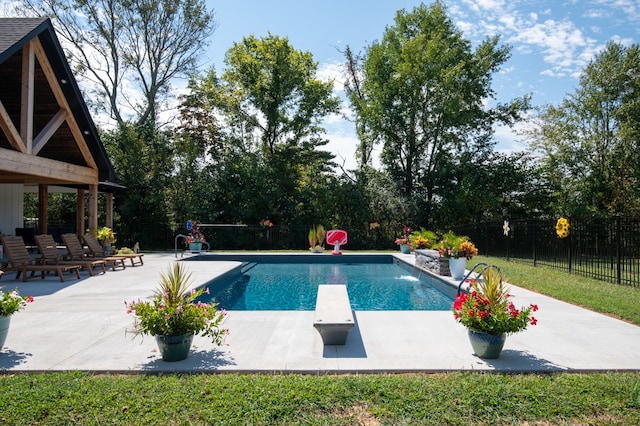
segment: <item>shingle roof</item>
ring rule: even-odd
[[[92,118],[89,112],[81,92],[65,56],[52,24],[48,18],[0,18],[0,67],[7,67],[9,62],[15,61],[14,56],[34,38],[38,37],[58,81],[65,82],[61,87],[72,111],[73,115],[81,130],[86,143],[99,169],[99,180],[104,183],[116,181],[115,172],[103,146]],[[108,191],[108,187],[103,187]]]

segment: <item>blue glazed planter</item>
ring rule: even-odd
[[[506,340],[506,334],[497,335],[481,332],[468,329],[468,336],[474,352],[478,357],[486,359],[494,359],[499,358],[505,342]]]
[[[156,335],[155,338],[163,360],[167,362],[175,362],[187,359],[194,335],[192,334],[187,335],[178,335],[174,336],[168,335]]]
[[[401,244],[400,247],[401,253],[404,254],[409,254],[411,253],[410,248],[408,244]]]

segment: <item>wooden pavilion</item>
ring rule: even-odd
[[[15,229],[23,226],[23,199],[25,191],[36,186],[39,195],[38,233],[47,233],[47,200],[49,192],[64,191],[75,191],[77,195],[76,233],[84,233],[85,227],[94,228],[98,227],[98,192],[106,193],[106,226],[112,226],[113,193],[121,188],[116,182],[114,171],[63,51],[50,20],[45,18],[0,18],[0,138],[0,231],[12,235]],[[88,207],[88,217],[85,223],[85,203]]]

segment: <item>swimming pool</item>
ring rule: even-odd
[[[452,298],[438,289],[443,285],[435,278],[423,273],[416,276],[411,267],[386,260],[382,263],[362,262],[345,262],[344,256],[339,263],[332,263],[327,261],[308,263],[297,261],[293,263],[281,263],[252,262],[244,265],[240,274],[222,279],[214,280],[207,284],[211,294],[206,301],[219,303],[219,307],[228,310],[315,310],[318,284],[346,284],[352,309],[357,310],[451,310]]]

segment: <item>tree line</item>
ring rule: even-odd
[[[70,48],[68,56],[81,81],[92,82],[91,106],[112,118],[112,126],[100,126],[102,139],[121,183],[128,189],[116,196],[115,226],[122,242],[139,241],[146,246],[167,247],[156,229],[165,228],[180,231],[187,218],[203,222],[256,225],[266,219],[277,225],[337,227],[360,232],[385,228],[387,235],[399,234],[404,226],[445,231],[457,225],[481,221],[546,217],[638,215],[640,164],[638,153],[640,61],[638,44],[609,43],[583,71],[576,89],[559,104],[532,108],[530,95],[499,104],[491,79],[510,58],[510,48],[495,35],[474,46],[453,23],[441,1],[396,12],[394,23],[383,31],[381,38],[355,53],[349,46],[344,52],[344,87],[359,141],[356,170],[345,170],[325,148],[328,142],[323,122],[344,107],[333,91],[333,82],[318,79],[318,64],[309,52],[297,50],[285,36],[246,36],[227,51],[222,72],[212,68],[198,72],[197,57],[215,28],[214,14],[203,1],[100,0],[93,2],[70,0],[26,1],[32,13],[50,16]],[[524,136],[529,149],[504,155],[495,149],[494,127],[499,124],[509,126],[525,122]],[[188,76],[187,93],[178,98],[178,112],[170,123],[160,121],[175,91],[171,83],[179,76]],[[380,167],[374,167],[373,154],[380,151]]]

